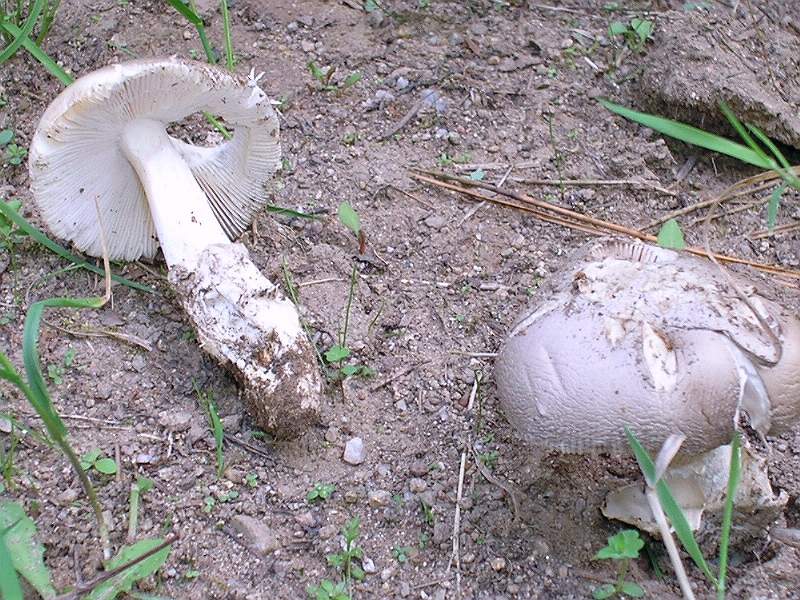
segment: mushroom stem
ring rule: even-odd
[[[136,172],[147,197],[151,214],[165,259],[170,269],[178,265],[190,271],[195,269],[200,253],[210,244],[231,243],[212,211],[205,195],[188,166],[173,145],[161,122],[148,119],[136,119],[126,126],[121,141],[122,151]]]

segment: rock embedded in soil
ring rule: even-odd
[[[343,460],[347,463],[353,465],[358,465],[363,463],[366,457],[366,453],[362,438],[356,437],[347,441],[344,449]]]
[[[383,490],[374,490],[369,493],[369,503],[371,507],[375,508],[387,506],[391,501],[391,495],[389,491]]]
[[[230,522],[234,530],[241,534],[246,545],[252,550],[261,556],[265,556],[275,551],[281,546],[277,536],[273,530],[262,521],[256,518],[245,515],[236,515]]]
[[[694,11],[686,14],[670,13],[670,26],[658,29],[658,42],[649,48],[641,66],[642,72],[640,92],[643,97],[645,111],[693,124],[705,129],[731,130],[717,104],[722,100],[726,102],[741,121],[757,126],[773,139],[800,148],[800,63],[797,57],[797,35],[766,20],[757,25],[762,35],[752,35],[752,23],[745,19],[720,22],[721,15],[708,15]]]
[[[171,431],[183,431],[189,429],[193,419],[193,415],[191,412],[179,410],[180,411],[163,411],[159,414],[158,421],[161,426]]]

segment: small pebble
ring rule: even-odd
[[[502,571],[506,569],[506,560],[501,557],[496,557],[491,559],[490,563],[491,567],[494,571],[498,572]]]
[[[411,492],[415,493],[419,493],[424,492],[427,488],[427,482],[420,478],[412,478],[409,482],[409,488]]]
[[[368,557],[364,556],[361,560],[362,568],[365,573],[370,574],[374,574],[376,571],[376,567],[373,560]]]
[[[423,461],[419,460],[412,463],[410,470],[411,474],[417,477],[422,477],[428,473],[428,464]]]
[[[391,495],[389,491],[383,490],[374,490],[369,493],[369,505],[374,508],[383,507],[389,505],[391,501]]]
[[[349,439],[345,446],[343,457],[343,459],[347,464],[356,465],[362,464],[365,460],[366,456],[363,440],[358,437]]]
[[[447,223],[447,219],[441,215],[435,214],[426,218],[424,222],[427,226],[433,229],[439,230]]]

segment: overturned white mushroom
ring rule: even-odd
[[[697,460],[684,471],[687,505],[699,501],[698,512],[718,499],[720,465],[717,453],[705,455],[730,441],[743,415],[760,435],[789,429],[800,415],[800,321],[787,310],[758,293],[750,281],[725,273],[710,261],[636,242],[607,240],[590,244],[549,292],[543,290],[544,301],[518,321],[498,356],[495,373],[499,399],[510,422],[533,444],[568,452],[586,452],[594,450],[628,451],[623,427],[628,426],[646,447],[656,450],[672,433],[686,436],[678,461]],[[772,492],[754,488],[753,494],[764,498]],[[752,476],[768,488],[768,479]],[[641,525],[642,514],[630,521]],[[652,518],[644,503],[647,518]]]
[[[97,257],[102,254],[95,204],[99,203],[102,224],[106,227],[110,259],[153,258],[160,244],[169,269],[169,278],[195,326],[201,346],[230,369],[243,386],[244,400],[260,427],[286,435],[296,434],[318,417],[321,385],[313,350],[303,331],[294,305],[252,264],[245,246],[230,241],[242,233],[266,202],[265,185],[280,165],[279,123],[267,97],[254,81],[204,64],[174,58],[132,61],[106,67],[77,80],[53,101],[40,121],[31,145],[29,163],[33,195],[45,222],[56,235],[70,240],[80,249]],[[214,147],[196,147],[167,135],[167,125],[204,111],[221,116],[226,126],[233,129],[233,138]]]

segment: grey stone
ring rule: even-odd
[[[424,222],[427,226],[433,229],[440,229],[447,223],[447,219],[443,216],[435,214],[426,218]]]
[[[193,420],[193,414],[188,411],[163,411],[159,414],[158,421],[160,425],[171,431],[185,431],[189,428]]]
[[[347,441],[345,447],[343,455],[343,460],[347,463],[353,465],[358,465],[363,463],[366,457],[366,453],[362,438],[356,437]]]
[[[373,508],[383,507],[389,505],[391,501],[391,495],[389,491],[383,490],[374,490],[369,493],[369,505]]]
[[[417,477],[422,477],[428,473],[428,466],[426,462],[421,460],[412,462],[410,469],[411,474]]]
[[[424,492],[427,488],[427,482],[420,478],[412,478],[409,482],[409,488],[411,492],[415,493],[419,493]]]
[[[245,515],[237,515],[230,521],[231,525],[242,537],[247,546],[260,555],[265,556],[275,551],[281,546],[277,536],[273,530],[262,521],[256,518]]]

